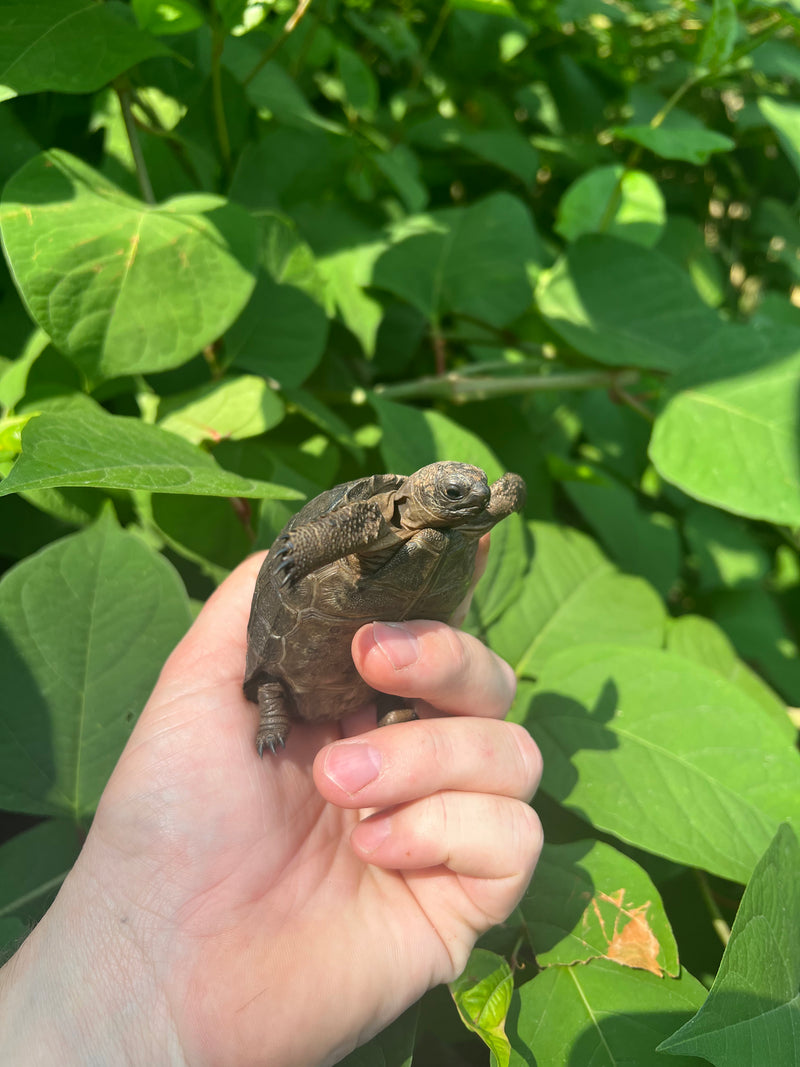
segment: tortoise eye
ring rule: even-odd
[[[446,494],[449,499],[454,500],[460,499],[464,494],[463,489],[455,485],[449,485],[446,489]]]

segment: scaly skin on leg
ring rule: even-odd
[[[258,702],[260,717],[256,738],[256,745],[260,758],[265,748],[269,749],[274,756],[278,745],[285,748],[285,743],[291,728],[291,720],[283,687],[279,682],[267,682],[258,687]]]
[[[359,501],[342,507],[310,523],[291,529],[278,540],[279,547],[275,554],[274,568],[276,576],[283,579],[283,584],[295,582],[322,566],[370,546],[383,535],[390,532],[377,505],[370,501]]]
[[[514,512],[519,512],[524,508],[526,500],[526,488],[524,480],[517,474],[507,473],[491,486],[491,500],[485,514],[495,523],[501,520]]]

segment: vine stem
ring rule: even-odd
[[[730,928],[721,913],[714,899],[706,874],[695,868],[694,873],[704,900],[712,919],[712,925],[723,946],[727,946],[731,933]]]
[[[280,33],[266,50],[250,73],[243,79],[242,86],[246,87],[273,57],[282,46],[301,20],[310,6],[311,0],[299,0],[297,7],[293,13],[288,19]]]
[[[121,79],[114,82],[114,88],[118,98],[128,139],[131,149],[138,180],[144,201],[152,206],[156,203],[151,181],[146,166],[131,105],[131,94],[129,85]]]
[[[544,376],[521,376],[513,378],[472,377],[466,378],[455,373],[421,378],[411,382],[375,386],[374,392],[382,397],[394,399],[430,397],[444,399],[457,403],[494,397],[539,391],[566,390],[577,390],[601,388],[617,390],[638,380],[638,372],[633,369],[613,372],[580,372],[572,374],[555,374]]]

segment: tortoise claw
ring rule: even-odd
[[[275,571],[278,572],[283,570],[292,566],[294,561],[290,559],[283,561],[275,567]]]
[[[291,551],[292,546],[288,543],[275,552],[275,556],[280,557],[284,556]]]

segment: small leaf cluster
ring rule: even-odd
[[[344,480],[451,459],[523,474],[530,490],[526,513],[501,523],[466,625],[513,665],[520,683],[511,716],[530,730],[545,756],[539,808],[548,840],[535,879],[514,915],[486,937],[450,994],[435,990],[346,1063],[530,1066],[701,1064],[795,1066],[800,952],[800,760],[796,743],[800,697],[800,222],[800,19],[796,4],[753,0],[402,0],[0,0],[0,319],[0,809],[0,939],[10,950],[46,908],[75,857],[104,785],[165,659],[205,597],[250,550],[267,547],[300,502]]]

